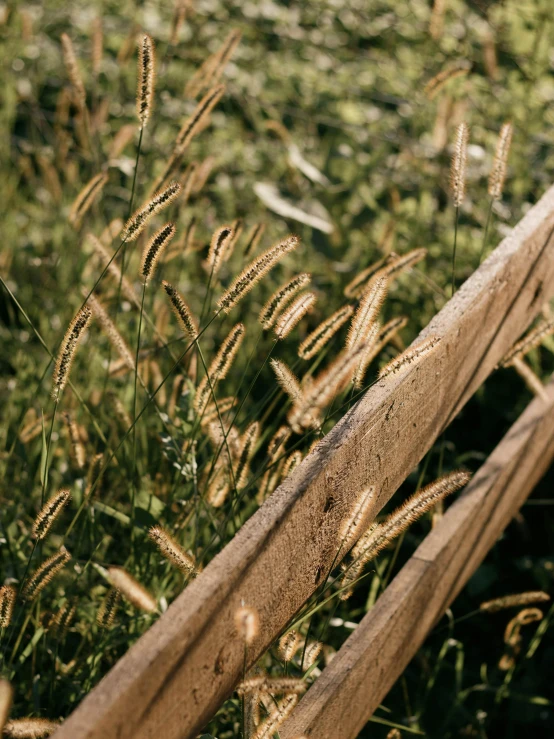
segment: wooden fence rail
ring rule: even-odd
[[[234,613],[242,601],[260,611],[260,632],[248,655],[252,664],[278,636],[324,578],[339,548],[339,529],[362,488],[373,483],[378,491],[372,512],[376,516],[440,434],[554,293],[554,188],[550,189],[423,331],[420,338],[432,335],[442,337],[436,350],[404,374],[378,382],[334,428],[175,602],[151,629],[138,641],[56,732],[56,739],[138,739],[163,735],[165,739],[194,737],[232,691],[242,674],[243,648],[235,630]]]
[[[430,630],[459,592],[549,466],[554,456],[554,379],[547,386],[547,398],[533,400],[474,477],[464,492],[448,510],[442,520],[425,539],[301,701],[289,720],[279,730],[280,739],[288,739],[300,735],[316,738],[353,739],[367,721],[419,648]]]

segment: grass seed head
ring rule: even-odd
[[[214,277],[218,274],[220,268],[225,258],[225,254],[233,238],[233,231],[231,226],[227,225],[216,230],[212,237],[206,262],[208,270]]]
[[[481,603],[479,607],[482,612],[494,613],[506,609],[519,606],[523,606],[535,603],[550,601],[550,597],[545,591],[526,591],[526,592],[504,596]]]
[[[353,316],[351,324],[348,333],[346,347],[349,351],[355,349],[360,343],[364,342],[366,337],[372,326],[376,321],[386,296],[388,283],[386,276],[376,276],[365,289],[358,306]]]
[[[466,180],[467,158],[467,150],[469,135],[469,130],[466,123],[462,121],[457,128],[453,154],[451,163],[450,176],[450,188],[453,204],[457,209],[462,205],[465,196]]]
[[[235,612],[235,626],[241,638],[247,646],[251,645],[258,635],[259,633],[259,616],[257,610],[253,608],[245,606],[240,606]]]
[[[152,526],[149,531],[149,537],[156,545],[162,556],[178,568],[182,572],[191,575],[196,574],[196,565],[192,558],[183,549],[167,531],[160,526]]]
[[[83,188],[78,195],[71,207],[68,218],[69,222],[75,229],[79,229],[82,223],[84,217],[92,205],[103,189],[109,178],[107,174],[103,173],[99,173],[92,178]]]
[[[11,585],[4,585],[0,587],[0,628],[6,628],[10,625],[16,596],[15,588]]]
[[[273,736],[280,726],[293,711],[298,702],[298,695],[294,694],[290,694],[285,696],[282,700],[278,702],[275,708],[266,719],[257,729],[252,738],[253,739],[268,739]]]
[[[59,722],[43,718],[24,718],[8,720],[4,728],[4,735],[12,739],[41,739],[49,736],[55,732],[60,726]]]
[[[123,567],[110,567],[108,570],[108,578],[113,587],[118,589],[127,601],[137,608],[148,613],[152,613],[157,611],[157,605],[155,600],[151,594],[131,575]]]
[[[427,339],[423,340],[414,347],[410,347],[400,355],[394,358],[379,371],[379,380],[407,369],[411,365],[418,362],[434,350],[440,342],[440,337],[432,336]]]
[[[37,541],[41,541],[46,537],[58,516],[71,498],[70,491],[66,489],[60,489],[53,497],[49,499],[38,514],[34,522],[32,530],[32,535]]]
[[[212,392],[219,381],[225,379],[244,337],[245,332],[245,328],[242,323],[238,323],[231,330],[223,342],[213,361],[210,365],[207,373],[200,383],[197,389],[194,400],[194,408],[198,415],[202,416]]]
[[[303,392],[300,383],[290,368],[282,361],[277,359],[273,359],[269,361],[276,376],[277,381],[282,390],[285,392],[294,403],[298,403],[302,401],[303,397]]]
[[[136,102],[137,110],[137,116],[143,129],[146,126],[152,111],[155,82],[155,47],[152,39],[149,35],[145,34],[139,43],[138,64],[138,70],[137,75],[138,79],[137,96]]]
[[[62,33],[61,36],[62,51],[64,62],[67,72],[69,78],[74,91],[77,103],[80,110],[84,110],[86,102],[86,93],[81,73],[78,64],[73,44],[70,38],[66,33]]]
[[[53,377],[53,389],[52,394],[55,399],[59,398],[68,380],[71,367],[77,346],[87,327],[92,315],[92,311],[88,306],[84,306],[76,315],[71,322],[62,341],[55,365]]]
[[[308,285],[311,279],[311,274],[303,273],[296,276],[279,288],[269,299],[263,307],[259,315],[259,321],[264,330],[269,330],[273,325],[286,304],[290,301],[295,294]]]
[[[351,305],[345,305],[317,326],[306,338],[300,345],[298,352],[299,357],[306,360],[310,359],[316,355],[325,346],[341,327],[352,315],[354,310]]]
[[[370,561],[392,541],[405,531],[410,525],[447,496],[462,488],[469,482],[471,475],[464,471],[457,471],[445,475],[417,492],[391,514],[381,523],[374,527],[370,527],[367,533],[362,536],[353,549],[353,557],[364,563]]]
[[[488,193],[493,200],[500,200],[502,195],[507,172],[507,164],[513,133],[513,127],[511,122],[505,122],[502,127],[498,139],[492,168],[490,173],[488,185]]]
[[[131,351],[125,340],[117,328],[115,324],[110,318],[107,311],[97,297],[93,293],[88,296],[88,303],[92,309],[94,315],[112,345],[116,350],[125,366],[134,372],[135,366],[135,360]]]
[[[264,277],[284,256],[294,250],[298,246],[299,240],[297,236],[290,236],[275,245],[251,262],[239,275],[233,282],[226,292],[222,295],[217,304],[219,309],[227,313]]]
[[[293,658],[301,642],[300,636],[296,630],[291,630],[282,636],[279,641],[278,653],[281,660],[286,663],[290,662]]]
[[[108,591],[97,612],[96,621],[99,627],[108,630],[112,628],[121,595],[120,591],[116,588],[112,586]]]
[[[166,281],[162,281],[163,287],[168,296],[175,314],[184,333],[194,340],[198,334],[198,326],[196,320],[187,304],[176,288]]]
[[[275,326],[275,336],[281,340],[286,338],[302,319],[306,315],[310,312],[317,300],[316,294],[310,292],[306,292],[298,296],[292,303],[279,317]]]
[[[123,241],[132,241],[136,240],[146,227],[152,217],[163,210],[178,196],[181,191],[181,185],[177,182],[172,182],[168,186],[154,194],[151,199],[135,211],[135,212],[129,219],[122,230],[121,237]]]
[[[59,551],[47,559],[31,576],[25,585],[22,592],[23,597],[28,601],[34,600],[47,585],[63,568],[72,557],[64,546]]]
[[[151,279],[155,271],[158,262],[164,250],[175,235],[176,229],[174,223],[167,223],[158,231],[153,235],[145,247],[142,258],[141,274],[146,284]]]

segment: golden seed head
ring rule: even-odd
[[[136,102],[137,108],[137,114],[141,127],[145,127],[152,111],[155,80],[155,50],[152,38],[145,33],[139,44],[138,65],[138,79],[137,98]]]
[[[312,666],[316,661],[318,657],[321,652],[323,645],[317,641],[313,641],[308,643],[304,654],[303,665],[304,668],[308,668]]]
[[[347,320],[351,317],[354,310],[351,305],[345,305],[334,313],[327,319],[321,323],[307,337],[301,344],[298,350],[298,357],[306,360],[311,358],[317,354],[330,340]]]
[[[289,455],[284,461],[281,474],[281,479],[283,480],[287,479],[300,464],[303,458],[302,452],[300,450],[296,450]]]
[[[218,229],[213,235],[210,244],[208,255],[206,262],[210,272],[213,276],[217,275],[225,257],[225,254],[232,240],[233,235],[233,231],[231,226],[226,225]]]
[[[191,140],[201,127],[215,106],[219,101],[225,91],[224,85],[217,85],[210,90],[201,100],[190,117],[185,122],[180,130],[176,140],[175,149],[182,153],[188,146]]]
[[[457,77],[466,76],[469,72],[471,68],[471,63],[462,59],[449,64],[430,80],[424,87],[424,93],[430,100],[434,99],[440,90],[449,82]]]
[[[244,249],[244,257],[248,259],[256,249],[262,236],[265,231],[266,227],[264,223],[258,223],[253,226],[247,238],[246,245]]]
[[[162,285],[170,300],[174,312],[183,331],[192,339],[196,339],[198,332],[198,328],[197,323],[190,309],[183,298],[179,293],[176,288],[166,281],[162,281]]]
[[[259,321],[265,331],[270,329],[284,307],[292,298],[292,297],[310,282],[311,274],[303,273],[296,276],[279,288],[269,299],[263,307],[259,315]]]
[[[241,638],[242,638],[246,645],[251,645],[259,633],[259,616],[257,610],[253,608],[245,606],[240,606],[235,612],[235,626]]]
[[[118,589],[126,600],[137,608],[146,612],[152,613],[157,611],[157,605],[155,600],[151,594],[131,575],[123,567],[110,567],[108,570],[108,578],[113,587]]]
[[[498,139],[492,168],[490,173],[488,185],[488,194],[495,200],[500,200],[501,198],[507,171],[507,164],[513,133],[513,127],[511,122],[505,122],[502,127]]]
[[[141,274],[145,282],[148,282],[152,277],[162,253],[174,236],[176,231],[174,223],[167,223],[158,231],[154,234],[146,245],[143,252],[141,270]]]
[[[278,702],[274,709],[265,720],[257,729],[251,739],[270,739],[286,719],[292,712],[298,702],[298,695],[291,693]]]
[[[300,637],[297,631],[291,630],[282,636],[279,641],[279,649],[278,647],[279,657],[285,662],[290,662],[293,658],[300,644]]]
[[[287,426],[281,426],[272,437],[268,445],[267,454],[270,460],[272,460],[279,454],[281,454],[283,448],[291,435],[291,429]]]
[[[63,636],[69,627],[76,613],[76,603],[74,602],[66,601],[57,611],[49,623],[49,629],[55,632],[60,639]]]
[[[41,739],[54,733],[60,726],[59,722],[43,718],[23,718],[9,720],[4,727],[4,735],[12,739]]]
[[[465,195],[466,179],[467,157],[467,150],[469,135],[469,130],[466,123],[462,122],[457,128],[453,155],[451,164],[450,177],[450,187],[452,199],[454,205],[457,209],[462,205]]]
[[[317,300],[316,294],[310,292],[300,294],[283,313],[279,317],[276,323],[274,332],[278,339],[285,339],[297,325],[304,316],[310,312]]]
[[[202,415],[207,405],[212,389],[214,390],[219,381],[225,379],[244,337],[245,332],[245,328],[242,323],[238,323],[232,328],[209,367],[207,375],[201,381],[196,392],[194,402],[194,408],[198,415]]]
[[[319,374],[310,387],[305,390],[300,401],[295,403],[288,416],[288,421],[295,432],[301,433],[302,429],[318,427],[319,421],[319,412],[331,402],[337,394],[345,388],[351,380],[357,366],[366,347],[364,342],[351,351],[342,354],[325,370]]]
[[[346,344],[346,349],[353,350],[361,343],[365,341],[365,337],[376,320],[386,296],[388,283],[386,276],[376,276],[365,289],[358,306],[354,314],[348,333]]]
[[[115,348],[124,364],[132,371],[135,369],[135,360],[131,351],[125,340],[114,323],[110,318],[106,310],[98,298],[93,293],[88,296],[88,301],[97,320],[113,347]]]
[[[98,610],[96,620],[98,626],[104,629],[110,629],[113,625],[118,605],[121,595],[120,591],[114,587],[110,588]]]
[[[83,110],[85,106],[86,96],[85,89],[81,74],[78,66],[77,59],[71,39],[66,33],[61,33],[62,52],[65,66],[71,83],[74,90],[79,109]]]
[[[239,30],[232,30],[228,35],[220,48],[214,53],[209,56],[189,81],[185,88],[185,96],[194,98],[204,89],[218,81],[228,60],[233,53],[240,40],[241,34]]]
[[[50,557],[34,572],[25,585],[22,592],[23,597],[29,601],[34,600],[43,589],[64,566],[72,557],[64,546],[59,551]]]
[[[434,0],[432,12],[429,25],[429,33],[434,40],[438,40],[442,36],[444,25],[444,18],[446,7],[446,0]]]
[[[85,450],[78,427],[73,418],[69,412],[64,412],[62,417],[67,428],[71,446],[71,453],[75,464],[80,470],[84,467],[86,459],[85,458]]]
[[[371,560],[415,521],[432,508],[441,500],[465,486],[471,478],[470,473],[463,471],[457,471],[445,475],[417,492],[402,505],[387,517],[385,521],[370,529],[359,540],[353,550],[353,557],[364,563]]]
[[[309,685],[301,679],[289,677],[283,678],[271,678],[265,675],[262,675],[246,679],[237,686],[237,692],[240,697],[254,693],[261,693],[271,695],[276,695],[289,694],[300,695],[304,693]]]
[[[396,255],[392,254],[389,254],[357,274],[354,278],[344,289],[344,295],[348,298],[356,298],[360,297],[367,287],[371,278],[381,273],[381,270],[395,260]]]
[[[255,447],[258,439],[260,426],[258,422],[254,421],[248,427],[241,439],[241,448],[234,472],[235,487],[238,491],[245,486],[247,481],[250,467],[250,462],[255,451]]]
[[[177,182],[172,182],[165,188],[155,193],[151,199],[137,210],[135,212],[126,223],[121,234],[122,241],[132,241],[136,240],[146,227],[151,218],[169,205],[178,196],[181,191],[181,185]]]
[[[0,587],[0,628],[7,628],[10,624],[13,613],[13,608],[15,603],[16,593],[15,588],[10,585],[4,585]]]
[[[352,546],[356,541],[363,530],[367,528],[367,520],[368,512],[371,508],[373,504],[376,490],[373,485],[361,491],[354,505],[350,515],[343,524],[339,533],[339,538],[341,542],[341,549],[343,553],[349,551]]]
[[[371,325],[364,338],[365,349],[361,354],[359,363],[352,377],[353,387],[356,389],[361,389],[363,385],[363,381],[368,367],[371,362],[376,355],[378,347],[378,340],[381,326],[378,321]]]
[[[99,173],[92,178],[82,189],[72,205],[68,218],[71,225],[76,229],[80,228],[83,219],[95,200],[101,192],[108,181],[108,175],[104,173]]]
[[[283,361],[275,359],[270,360],[270,364],[276,376],[277,381],[282,390],[287,394],[294,403],[302,402],[303,394],[302,389],[298,380],[292,371]]]
[[[32,530],[32,536],[37,540],[43,540],[47,535],[55,521],[65,506],[71,498],[70,491],[66,489],[60,489],[53,497],[49,499],[38,514],[34,522]]]
[[[550,596],[544,591],[528,591],[517,594],[512,594],[481,603],[479,607],[481,611],[492,613],[513,607],[522,606],[534,603],[547,602],[550,600]]]
[[[149,538],[155,543],[163,557],[164,557],[184,573],[189,574],[196,574],[196,566],[191,556],[190,557],[168,532],[160,526],[152,526],[149,531]]]
[[[498,366],[505,367],[509,367],[515,359],[520,358],[538,346],[545,337],[554,333],[554,320],[539,323],[536,327],[532,329],[519,341],[515,344],[500,362]]]
[[[227,313],[249,292],[256,283],[260,280],[287,254],[296,249],[299,243],[298,237],[294,236],[290,236],[272,247],[254,260],[244,269],[218,301],[217,305],[219,309]]]
[[[76,315],[70,324],[62,341],[54,369],[53,380],[53,389],[52,394],[54,398],[58,398],[63,390],[68,380],[71,367],[77,346],[92,316],[92,311],[88,306],[84,306]]]
[[[417,248],[411,250],[405,254],[400,256],[395,254],[385,266],[380,270],[378,274],[381,274],[389,278],[389,280],[397,276],[401,272],[410,268],[423,259],[424,259],[427,254],[427,248]]]
[[[422,341],[413,347],[409,347],[405,352],[394,358],[379,371],[379,378],[382,379],[406,369],[411,365],[418,362],[436,348],[440,342],[440,337],[432,336]]]

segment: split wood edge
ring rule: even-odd
[[[416,341],[434,334],[442,338],[438,348],[405,373],[377,382],[267,501],[149,631],[136,643],[57,731],[55,739],[138,739],[156,736],[162,725],[165,739],[195,737],[242,677],[243,649],[234,624],[234,612],[243,603],[259,610],[260,633],[247,654],[251,665],[279,635],[325,577],[337,553],[341,523],[347,517],[361,489],[372,483],[377,488],[372,516],[381,509],[434,442],[537,314],[554,291],[554,188],[550,189],[432,321]]]

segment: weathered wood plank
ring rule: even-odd
[[[122,659],[57,732],[57,739],[153,737],[163,728],[164,737],[194,737],[241,678],[243,654],[234,626],[233,614],[242,601],[260,611],[261,631],[249,654],[252,662],[267,648],[320,583],[337,552],[339,527],[361,489],[371,482],[378,490],[373,513],[377,513],[429,448],[442,429],[480,385],[504,353],[538,313],[544,300],[554,293],[554,250],[551,240],[554,228],[554,191],[552,187],[421,334],[442,336],[438,349],[404,375],[378,382],[330,433],[157,622]]]
[[[420,647],[430,630],[465,584],[551,463],[554,453],[554,379],[547,388],[547,401],[537,398],[527,408],[477,473],[465,491],[426,538],[302,700],[288,721],[279,731],[281,739],[290,739],[300,734],[317,738],[349,739],[356,736]]]

